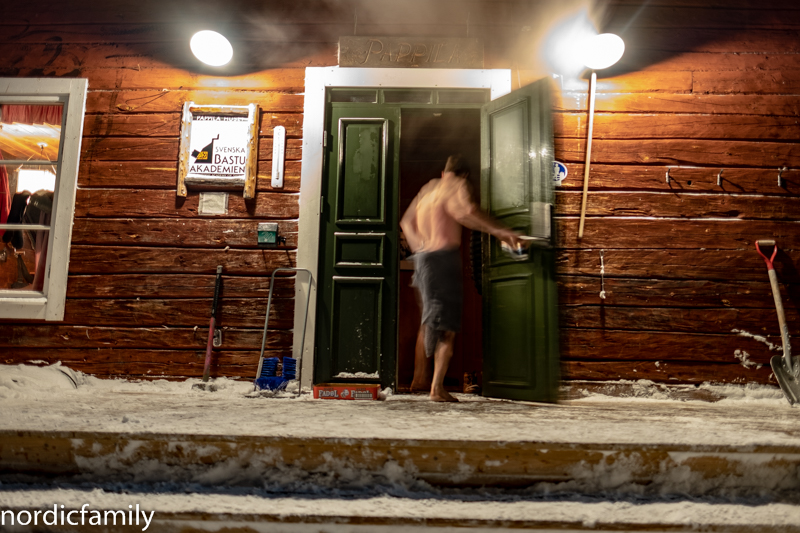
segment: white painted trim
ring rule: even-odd
[[[315,282],[313,288],[305,281],[306,276],[300,275],[296,284],[296,303],[305,302],[310,290],[308,318],[303,354],[300,355],[301,335],[294,335],[293,355],[303,359],[303,386],[310,386],[313,375],[313,355],[315,332],[316,291],[320,217],[320,205],[323,159],[323,134],[326,88],[332,87],[456,88],[460,89],[479,88],[490,89],[491,100],[511,92],[511,71],[506,69],[482,70],[440,69],[375,69],[324,67],[306,67],[301,180],[299,207],[297,266],[311,271]],[[295,305],[294,331],[300,333],[303,329],[304,310],[301,305]]]
[[[0,318],[23,319],[35,319],[51,321],[62,321],[64,316],[72,226],[74,217],[77,180],[88,83],[87,79],[21,78],[1,78],[0,83],[0,100],[18,103],[39,103],[64,102],[59,172],[51,219],[43,294],[25,291],[0,291]]]

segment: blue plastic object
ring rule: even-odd
[[[270,377],[261,377],[256,379],[255,382],[256,389],[261,390],[277,391],[284,390],[289,382],[288,380],[282,377],[277,377],[274,376]]]

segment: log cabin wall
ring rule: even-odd
[[[528,50],[557,3],[503,0],[376,2],[345,0],[190,2],[130,0],[101,4],[87,0],[6,2],[0,9],[0,77],[87,77],[89,85],[64,323],[0,322],[0,362],[54,361],[102,377],[181,377],[201,376],[216,264],[225,265],[224,287],[218,317],[224,344],[216,351],[214,375],[252,376],[257,363],[270,274],[275,267],[295,265],[305,66],[336,65],[339,35],[432,35],[483,38],[487,68],[508,68],[521,86],[545,74]],[[602,7],[603,30],[621,33],[629,47],[620,65],[600,74],[585,237],[577,239],[587,115],[587,82],[557,79],[554,103],[556,159],[567,164],[569,176],[556,193],[563,373],[566,379],[649,379],[668,382],[771,382],[767,361],[781,343],[765,266],[751,245],[756,238],[776,238],[782,250],[776,261],[790,332],[798,330],[798,237],[800,69],[800,7],[792,1],[702,0],[619,1]],[[181,107],[185,101],[222,105],[258,104],[261,110],[257,198],[247,202],[232,192],[227,216],[199,216],[197,191],[182,200],[175,196]],[[210,20],[227,28],[238,54],[234,66],[218,71],[202,68],[188,53],[188,37]],[[292,340],[293,281],[283,278],[276,289],[268,348],[275,355],[289,354]],[[284,190],[272,190],[269,181],[272,127],[287,127],[286,178]],[[279,221],[287,243],[276,250],[258,250],[254,233],[258,221]],[[779,167],[787,167],[780,187],[777,180]],[[606,274],[599,275],[602,249]],[[607,298],[598,298],[603,283]]]

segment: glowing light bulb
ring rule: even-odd
[[[224,36],[217,32],[209,30],[203,30],[194,34],[190,42],[190,47],[194,55],[201,61],[212,66],[222,66],[228,63],[232,59],[233,53],[233,49],[230,43]]]
[[[623,55],[625,48],[624,42],[619,36],[609,33],[594,36],[586,40],[583,44],[583,62],[586,67],[596,70],[608,68],[616,63]]]

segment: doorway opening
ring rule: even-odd
[[[471,171],[469,177],[475,201],[480,205],[480,108],[407,108],[401,110],[401,119],[399,157],[399,216],[404,213],[422,186],[430,180],[440,176],[449,155],[460,153],[468,160]],[[461,328],[456,337],[454,352],[445,380],[445,387],[450,391],[463,392],[465,380],[479,385],[482,365],[482,315],[481,296],[478,289],[480,264],[474,265],[471,258],[471,231],[465,228],[462,232],[461,255],[464,275],[462,280],[464,299]],[[397,388],[400,393],[409,391],[413,376],[417,336],[420,325],[421,312],[416,291],[411,285],[415,265],[408,259],[409,253],[402,238],[399,253]]]

